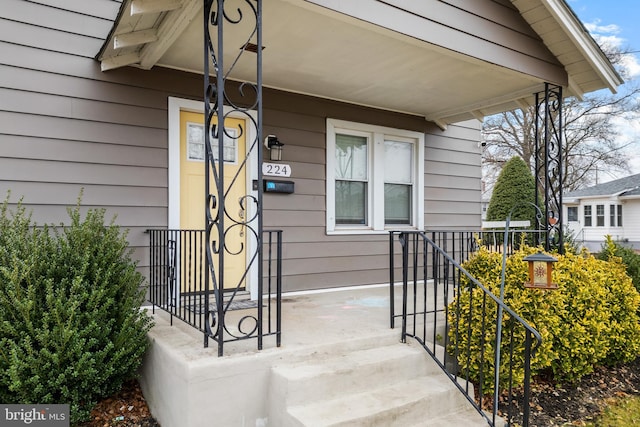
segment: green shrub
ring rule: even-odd
[[[640,353],[640,319],[638,315],[640,296],[627,276],[621,263],[601,261],[586,253],[557,255],[558,262],[554,264],[553,280],[560,288],[552,291],[524,288],[523,284],[527,279],[527,264],[522,258],[538,250],[526,246],[507,258],[504,301],[511,309],[539,332],[543,340],[531,362],[533,375],[550,372],[557,382],[572,382],[591,372],[596,364],[613,363],[634,360]],[[483,389],[491,391],[492,387],[496,325],[492,322],[496,307],[483,298],[481,292],[466,283],[450,307],[450,323],[458,326],[449,330],[450,340],[466,349],[468,337],[462,331],[471,330],[473,336],[469,352],[458,356],[461,371],[468,369],[472,378],[478,383],[482,377]],[[494,294],[499,295],[502,255],[482,249],[462,266]],[[521,357],[524,349],[524,328],[516,328],[514,335],[514,354],[519,355],[510,367],[506,357],[502,358],[504,372],[514,369],[514,385],[520,385],[524,377],[524,361]],[[512,319],[505,314],[501,350],[502,355],[509,354],[511,344],[507,335]],[[484,350],[478,347],[478,340],[484,327],[486,342]],[[483,319],[482,312],[490,313],[491,320]],[[502,377],[501,384],[506,386],[506,378]],[[465,361],[467,354],[471,354],[471,360]],[[461,314],[456,317],[457,308]]]
[[[610,260],[615,257],[619,258],[625,266],[626,272],[630,276],[635,287],[640,293],[640,254],[636,253],[632,248],[626,247],[615,241],[608,235],[600,253],[598,254],[598,258],[604,260]]]
[[[130,257],[126,236],[114,223],[104,225],[104,210],[89,210],[82,221],[79,206],[69,210],[70,225],[59,228],[35,226],[20,203],[12,213],[9,209],[7,197],[0,212],[0,401],[7,403],[68,403],[71,407],[71,422],[87,418],[92,407],[98,400],[120,389],[123,382],[135,376],[147,347],[146,335],[152,321],[140,307],[144,297],[140,287],[143,279]]]
[[[607,302],[606,281],[610,279],[610,272],[606,262],[599,261],[590,255],[568,253],[563,256],[557,256],[558,261],[554,266],[553,280],[560,287],[556,292],[563,297],[562,303],[551,307],[551,314],[559,318],[558,329],[554,331],[553,344],[558,354],[557,358],[552,361],[552,368],[555,379],[562,382],[572,382],[593,371],[595,365],[605,359],[610,349],[610,345],[608,325],[611,315]]]
[[[482,378],[483,393],[492,393],[494,374],[494,353],[496,330],[495,317],[497,306],[492,300],[483,298],[483,291],[473,286],[463,278],[463,287],[449,308],[450,324],[457,326],[449,330],[450,342],[466,350],[458,358],[459,366],[462,372],[466,373],[468,368],[470,377],[478,384]],[[558,319],[550,315],[550,306],[559,295],[551,293],[546,295],[543,291],[532,291],[522,288],[528,273],[526,262],[521,261],[523,257],[536,251],[528,247],[524,247],[512,256],[507,258],[505,278],[504,299],[509,307],[517,314],[524,319],[541,334],[543,341],[531,361],[532,371],[540,371],[551,366],[551,361],[557,357],[553,345],[552,332],[557,326]],[[497,297],[500,293],[502,255],[483,248],[462,266]],[[502,367],[500,383],[506,387],[508,373],[513,369],[515,386],[522,384],[524,377],[524,361],[522,357],[515,357],[512,368],[506,355],[510,354],[509,330],[514,320],[506,313],[503,318],[503,329],[501,345]],[[522,354],[525,347],[525,332],[523,328],[514,326],[514,355]],[[482,338],[485,343],[483,350],[479,345]],[[468,330],[471,330],[471,343],[469,339]],[[467,354],[472,357],[467,360]],[[460,316],[456,317],[459,309]]]

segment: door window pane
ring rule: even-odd
[[[336,180],[335,200],[336,212],[336,224],[352,224],[365,225],[367,216],[366,208],[367,204],[367,185],[365,182],[343,181]]]
[[[195,123],[187,123],[187,159],[193,161],[204,161],[205,157],[205,148],[204,125]],[[233,163],[237,163],[237,142],[235,138],[236,134],[236,129],[225,128],[226,134],[224,140],[223,156],[225,162]],[[218,159],[218,138],[211,138],[211,144],[214,160]]]
[[[205,157],[204,132],[204,128],[203,125],[192,123],[187,123],[187,155],[188,160],[204,161]]]

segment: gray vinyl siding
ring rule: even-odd
[[[116,223],[129,230],[128,239],[143,273],[148,265],[147,228],[165,228],[168,223],[168,96],[198,100],[202,98],[202,76],[160,68],[147,71],[128,67],[103,73],[93,56],[100,50],[101,40],[117,13],[119,2],[107,0],[88,0],[84,3],[53,0],[26,2],[11,0],[11,10],[0,9],[0,195],[11,189],[11,201],[16,202],[21,197],[39,224],[68,222],[67,207],[75,205],[82,189],[82,208],[106,208],[108,218],[117,215]],[[284,229],[284,286],[286,291],[388,282],[388,235],[327,235],[325,226],[326,119],[331,118],[425,132],[425,226],[445,228],[478,226],[480,219],[480,176],[477,126],[470,124],[451,126],[445,132],[421,118],[277,91],[264,88],[264,134],[276,134],[285,144],[284,161],[292,166],[296,192],[291,195],[264,195],[264,227]],[[55,14],[63,29],[54,29],[46,27],[48,14]],[[27,2],[26,12],[14,9]],[[65,9],[67,3],[73,3],[73,11]]]
[[[285,145],[282,162],[290,164],[296,191],[292,195],[264,194],[264,227],[284,229],[283,281],[286,291],[343,286],[387,283],[389,279],[389,236],[385,234],[363,235],[326,235],[325,189],[326,167],[326,119],[329,118],[384,126],[421,132],[425,133],[425,227],[431,229],[476,228],[480,227],[480,151],[478,147],[480,132],[480,122],[473,121],[451,126],[445,132],[421,118],[376,110],[298,95],[265,90],[264,134],[276,134]]]
[[[481,195],[481,170],[479,166],[481,161],[481,153],[479,148],[480,122],[473,120],[448,127],[447,132],[429,133],[425,140],[425,227],[432,230],[439,229],[478,229],[481,225],[480,209]]]
[[[146,75],[142,70],[123,70],[113,73],[102,73],[98,62],[94,59],[110,29],[120,7],[120,1],[96,0],[77,2],[54,0],[31,1],[6,0],[0,12],[0,191],[3,199],[10,190],[12,203],[20,199],[33,213],[33,219],[39,224],[58,224],[68,222],[67,207],[75,205],[81,192],[83,209],[106,208],[108,220],[117,215],[116,223],[128,231],[128,239],[143,272],[148,263],[147,236],[144,232],[148,227],[167,227],[167,85],[158,84],[158,79],[166,81],[182,74],[157,72]],[[182,96],[193,96],[199,92],[195,90]]]

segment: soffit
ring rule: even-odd
[[[317,6],[311,6],[302,0],[271,0],[263,2],[263,84],[272,88],[422,116],[441,125],[513,109],[532,102],[532,94],[543,89],[541,79],[489,63]],[[130,65],[147,69],[158,65],[203,74],[203,30],[201,0],[125,0],[111,35],[99,57],[104,70]],[[557,24],[544,17],[544,11],[532,5],[539,0],[513,1],[516,6],[526,9],[526,19],[540,28],[569,74],[569,89],[578,94],[607,86],[576,49],[564,43]],[[233,63],[244,42],[245,25],[251,25],[249,18],[239,24],[225,26],[225,54],[223,58],[224,68]],[[255,57],[245,51],[228,76],[233,79],[251,81],[255,78]]]

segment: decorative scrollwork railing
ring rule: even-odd
[[[546,83],[544,92],[536,93],[535,164],[536,191],[535,200],[544,200],[545,223],[547,232],[545,243],[545,250],[557,249],[561,254],[563,250],[563,218],[562,203],[563,169],[564,156],[563,151],[563,100],[562,87]]]
[[[224,319],[233,311],[235,323],[233,327],[225,322],[224,328],[225,342],[242,340],[254,338],[258,340],[258,349],[262,348],[264,338],[268,336],[276,336],[276,346],[280,346],[281,330],[282,254],[282,230],[263,230],[262,241],[264,248],[264,274],[258,284],[258,296],[252,300],[245,294],[242,299],[234,292],[222,301],[219,305],[210,298],[211,282],[205,280],[206,263],[204,230],[147,229],[149,236],[149,283],[148,300],[152,303],[154,312],[157,307],[168,313],[172,324],[175,317],[201,332],[205,338],[220,325],[219,319]]]

